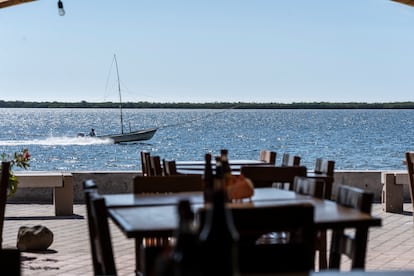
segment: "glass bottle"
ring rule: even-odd
[[[232,177],[231,168],[229,163],[228,154],[228,150],[226,149],[222,149],[221,152],[221,160],[223,171],[224,182],[226,189],[230,184],[231,186]]]
[[[215,159],[216,164],[215,167],[215,173],[213,183],[213,190],[222,189],[224,189],[225,188],[224,183],[224,177],[222,164],[220,156],[216,156]]]
[[[217,188],[219,189],[214,189],[212,207],[206,210],[204,224],[201,229],[199,237],[201,257],[201,261],[200,266],[202,270],[201,275],[209,276],[214,275],[230,276],[239,275],[238,268],[238,240],[239,236],[234,226],[230,209],[226,208],[225,204],[226,200],[226,193],[224,189]]]
[[[191,208],[189,200],[180,200],[178,206],[179,224],[175,235],[176,239],[172,254],[173,268],[173,276],[192,276],[197,275],[199,268],[198,261],[199,259],[197,253],[198,238],[194,224],[194,214]]]
[[[214,178],[213,174],[211,160],[212,162],[212,156],[210,153],[206,153],[208,154],[205,154],[205,165],[203,177],[204,193],[204,200],[207,204],[207,202],[211,202],[212,192],[214,185]]]

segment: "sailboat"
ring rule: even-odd
[[[121,133],[117,134],[113,134],[98,136],[96,136],[97,138],[110,139],[115,143],[121,143],[141,141],[147,140],[151,139],[154,135],[158,128],[154,127],[154,128],[143,129],[134,131],[126,132],[124,130],[123,114],[122,105],[122,100],[120,82],[118,66],[117,62],[116,55],[114,55],[114,59],[116,68],[118,84],[118,88],[120,104],[120,110]]]

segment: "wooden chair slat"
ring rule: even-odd
[[[287,167],[273,166],[241,166],[241,174],[250,179],[251,179],[255,187],[272,187],[274,183],[287,183],[289,190],[293,190],[293,184],[295,176],[306,176],[307,172],[307,168],[304,166],[291,166]]]
[[[114,257],[112,246],[111,238],[105,203],[105,199],[98,193],[96,184],[91,180],[87,180],[83,182],[83,186],[85,194],[85,199],[87,211],[87,215],[91,249],[93,266],[94,268],[94,275],[117,275],[116,267]]]
[[[331,251],[329,261],[329,269],[339,269],[340,267],[341,256],[344,255],[351,259],[351,265],[352,269],[365,269],[365,264],[368,236],[368,227],[361,227],[352,233],[348,232],[350,231],[345,232],[345,229],[336,229],[332,231]],[[343,185],[338,185],[338,189],[336,198],[336,202],[341,205],[358,210],[362,212],[370,214],[371,213],[371,209],[373,197],[373,193],[354,187]]]
[[[266,163],[274,165],[276,164],[276,160],[277,154],[275,151],[265,150],[261,150],[260,155],[260,161],[262,161]]]

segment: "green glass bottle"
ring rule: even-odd
[[[193,276],[198,275],[199,268],[198,247],[198,238],[196,230],[194,225],[194,214],[191,208],[189,200],[181,200],[178,205],[178,209],[179,223],[175,236],[176,240],[173,250],[172,255],[174,276]]]
[[[215,188],[213,192],[213,200],[210,208],[206,207],[205,220],[199,235],[201,258],[200,266],[202,270],[201,275],[210,276],[214,275],[231,276],[239,275],[238,264],[238,243],[239,235],[234,225],[231,210],[226,207],[226,200],[227,196],[225,190],[221,188]]]
[[[205,165],[203,177],[204,200],[206,203],[211,201],[212,194],[214,185],[214,176],[213,174],[211,160],[212,162],[212,156],[210,153],[206,153],[208,154],[205,154]]]

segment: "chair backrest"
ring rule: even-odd
[[[356,209],[362,212],[370,214],[371,212],[373,197],[373,193],[366,191],[362,189],[346,185],[338,185],[337,188],[336,198],[335,201],[339,204],[348,207]]]
[[[334,171],[335,161],[321,158],[317,158],[315,162],[315,166],[314,171],[316,174],[324,174],[332,176],[334,175]]]
[[[293,190],[300,194],[313,196],[313,197],[322,199],[324,196],[324,189],[325,183],[322,179],[296,176],[294,180]],[[319,252],[318,256],[319,260],[318,264],[319,266],[319,270],[327,268],[327,247],[326,230],[319,230],[316,236],[315,249]]]
[[[287,183],[289,187],[288,188],[289,190],[293,190],[293,184],[295,176],[306,176],[307,172],[307,168],[304,166],[291,166],[287,167],[273,166],[242,166],[240,173],[251,180],[256,188],[259,187],[272,187],[274,183]]]
[[[275,151],[265,150],[261,150],[260,155],[260,161],[274,165],[276,164],[276,160],[277,154]]]
[[[414,165],[414,152],[407,152],[405,153],[406,157],[406,163],[409,180],[409,187],[412,204],[414,206]]]
[[[331,199],[332,194],[332,190],[334,179],[334,175],[335,161],[322,158],[317,158],[315,161],[315,167],[313,173],[312,172],[307,175],[310,177],[317,178],[324,181],[325,185],[324,190],[324,198],[327,199]]]
[[[7,191],[9,182],[10,172],[10,162],[4,162],[4,160],[1,164],[1,169],[0,190],[0,251],[2,248],[3,228],[4,223],[5,211],[7,199]]]
[[[149,161],[150,153],[147,151],[141,151],[140,153],[141,161],[142,175],[144,176],[148,176],[149,174],[149,166],[150,168]]]
[[[289,153],[284,153],[282,157],[282,162],[281,166],[300,166],[301,157],[300,156],[296,156],[288,154]]]
[[[148,176],[150,177],[136,176],[134,179],[133,185],[133,189],[134,193],[173,193],[189,191],[203,191],[203,184],[201,175],[186,175],[182,175],[160,176]]]
[[[329,261],[329,268],[336,269],[340,269],[340,264],[341,256],[344,255],[348,256],[351,260],[351,265],[352,269],[364,269],[368,237],[368,227],[359,227],[352,233],[343,229],[336,229],[332,231],[331,251]],[[362,212],[370,214],[372,206],[373,193],[357,188],[345,185],[337,185],[336,202],[340,205],[358,210]]]
[[[162,166],[163,171],[163,175],[167,176],[171,175],[175,175],[180,174],[177,171],[176,164],[175,160],[168,160],[164,159],[162,160],[163,166]]]
[[[250,208],[245,206],[233,207],[231,209],[234,225],[239,234],[239,267],[241,274],[269,273],[298,272],[307,272],[314,268],[314,240],[315,236],[314,223],[314,208],[311,204],[305,203],[291,203],[282,205],[256,206]],[[279,243],[255,243],[261,236],[271,232],[282,232],[287,233],[287,237]],[[200,209],[198,213],[198,217],[200,225],[204,224],[206,213],[206,209]]]
[[[85,195],[85,199],[87,211],[88,224],[93,265],[94,267],[94,275],[117,275],[113,252],[110,232],[105,204],[105,200],[98,192],[95,183],[91,180],[85,180],[83,184]]]
[[[324,181],[319,179],[300,176],[295,176],[293,186],[293,190],[299,194],[308,195],[318,198],[323,198],[324,188]]]
[[[161,176],[163,173],[161,165],[161,161],[160,156],[150,156],[149,159],[149,176]]]

